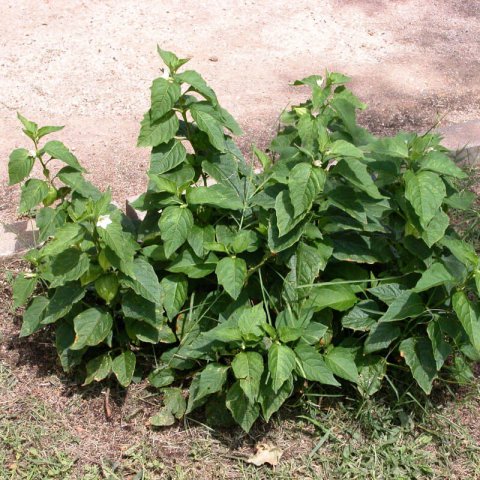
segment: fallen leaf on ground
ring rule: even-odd
[[[250,463],[259,466],[266,464],[270,464],[272,466],[276,466],[279,462],[283,453],[281,449],[272,445],[264,443],[256,445],[256,453],[252,456],[247,459],[247,463]]]

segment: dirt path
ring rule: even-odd
[[[15,218],[17,188],[5,188],[7,158],[12,147],[24,145],[15,116],[16,110],[41,123],[68,125],[61,136],[86,165],[97,183],[102,186],[111,185],[117,200],[143,189],[148,152],[134,148],[138,123],[148,104],[148,87],[161,66],[155,51],[156,44],[192,58],[191,67],[201,72],[217,92],[224,106],[236,116],[247,133],[244,146],[253,141],[261,145],[266,143],[279,111],[288,103],[302,98],[306,93],[288,85],[294,79],[329,68],[352,75],[354,91],[371,106],[362,119],[377,132],[391,132],[402,128],[421,129],[434,123],[438,115],[447,115],[443,123],[454,123],[480,117],[480,0],[413,0],[383,1],[379,0],[265,1],[199,1],[57,0],[3,0],[0,6],[0,116],[2,127],[0,139],[0,222]]]

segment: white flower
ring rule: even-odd
[[[28,155],[31,157],[35,158],[36,156],[36,151],[32,150],[29,150]]]
[[[112,223],[112,221],[109,215],[102,215],[100,216],[99,216],[96,226],[100,228],[106,229],[108,225]]]
[[[327,171],[331,169],[329,168],[335,167],[333,166],[337,165],[338,161],[339,160],[333,159],[329,161],[326,168]]]
[[[167,79],[169,79],[171,75],[171,73],[168,67],[166,65],[163,70],[162,78]]]

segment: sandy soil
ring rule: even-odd
[[[377,133],[390,133],[399,129],[421,129],[433,124],[440,115],[446,125],[480,117],[480,0],[367,0],[277,1],[145,0],[139,2],[124,0],[3,0],[0,5],[0,116],[2,126],[0,140],[0,221],[11,221],[15,216],[18,188],[5,186],[8,155],[12,148],[25,145],[15,115],[16,110],[43,124],[64,124],[68,126],[59,136],[87,166],[95,182],[103,187],[111,185],[117,201],[141,191],[144,186],[148,152],[134,148],[139,120],[148,106],[150,82],[159,74],[160,63],[155,51],[156,44],[192,58],[191,67],[201,72],[217,92],[224,106],[236,116],[246,132],[243,147],[251,143],[266,144],[281,108],[302,98],[307,92],[288,86],[294,79],[329,68],[339,70],[353,77],[353,89],[371,108],[361,119]]]

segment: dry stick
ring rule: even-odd
[[[110,387],[107,387],[105,393],[104,404],[104,408],[106,419],[109,420],[111,419],[112,413],[110,402]]]

